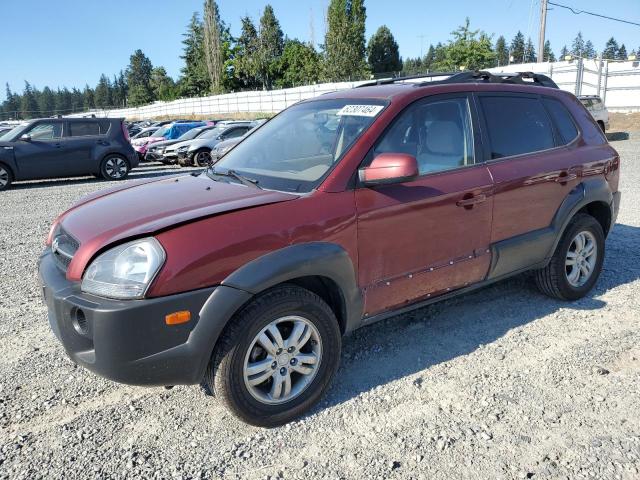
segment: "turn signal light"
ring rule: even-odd
[[[190,311],[178,311],[165,316],[165,323],[168,325],[176,325],[188,322],[191,318],[191,314]]]

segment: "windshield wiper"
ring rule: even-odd
[[[235,179],[242,184],[246,186],[252,186],[262,190],[262,188],[258,184],[258,180],[247,177],[242,175],[238,173],[234,170],[230,169],[223,172],[221,171],[216,171],[214,167],[212,166],[207,169],[207,175],[211,177],[209,174],[209,172],[214,175],[231,177]]]

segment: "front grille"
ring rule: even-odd
[[[58,266],[64,271],[66,271],[72,259],[79,247],[79,243],[70,235],[62,229],[58,233],[54,238],[52,244],[52,252]]]

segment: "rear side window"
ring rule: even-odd
[[[110,122],[106,121],[79,121],[75,122],[69,122],[69,133],[71,137],[90,136],[103,135],[107,133],[110,126]]]
[[[559,100],[545,98],[543,102],[547,108],[562,138],[564,144],[571,143],[578,135],[577,129],[571,115],[563,104]]]
[[[542,104],[537,98],[509,96],[481,96],[480,100],[487,127],[491,150],[491,158],[494,159],[530,153],[555,147],[552,128],[547,114]]]

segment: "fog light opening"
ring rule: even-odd
[[[87,335],[89,331],[88,328],[88,323],[85,315],[82,309],[75,307],[71,312],[72,325],[77,332],[82,335]]]

